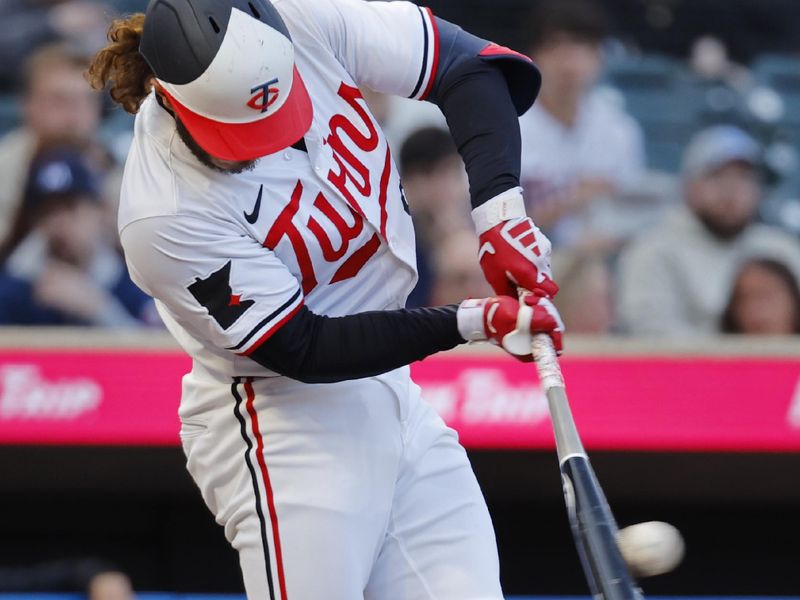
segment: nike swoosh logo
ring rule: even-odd
[[[490,254],[494,255],[496,252],[493,246],[490,242],[486,242],[480,247],[478,256],[479,262],[480,262],[485,254]]]
[[[245,211],[243,214],[247,222],[251,224],[255,224],[257,222],[259,215],[262,197],[263,191],[263,183],[259,189],[259,190],[255,205],[252,212],[248,215]]]

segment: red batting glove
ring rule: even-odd
[[[558,286],[553,282],[550,266],[551,243],[525,213],[524,204],[519,189],[513,189],[490,200],[473,211],[473,215],[479,235],[479,262],[487,280],[498,295],[516,296],[518,288],[530,291],[539,296],[554,297],[558,291]]]
[[[506,296],[466,300],[460,304],[457,314],[458,328],[461,335],[466,341],[489,341],[499,346],[523,362],[532,362],[531,345],[534,334],[545,333],[551,337],[556,351],[560,354],[563,348],[563,339],[564,326],[558,311],[549,299],[529,294],[518,299]]]

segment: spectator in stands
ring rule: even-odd
[[[714,126],[697,134],[686,149],[682,168],[685,205],[677,208],[658,228],[646,232],[625,250],[620,260],[619,314],[624,330],[637,335],[682,336],[699,336],[716,332],[731,291],[737,267],[742,261],[755,256],[775,258],[788,265],[794,273],[800,273],[800,242],[778,229],[753,222],[762,192],[760,178],[761,148],[747,133],[733,126]]]
[[[606,260],[595,253],[571,250],[563,250],[554,253],[552,261],[553,272],[557,276],[559,284],[559,292],[554,301],[565,324],[567,331],[574,334],[599,335],[610,333],[614,324],[614,304],[612,294],[612,275]]]
[[[25,179],[31,159],[38,149],[66,141],[81,145],[102,167],[107,167],[107,155],[93,142],[101,117],[101,96],[89,87],[82,75],[88,66],[88,57],[63,46],[47,46],[36,52],[27,63],[25,69],[25,86],[22,99],[24,122],[19,128],[8,133],[0,141],[0,244],[4,241],[9,232],[9,228],[20,205]]]
[[[0,86],[9,89],[17,85],[22,66],[29,55],[39,47],[45,44],[57,42],[66,42],[81,49],[85,54],[92,54],[103,45],[108,24],[112,11],[108,5],[99,2],[83,0],[1,0],[0,5],[0,21],[3,25],[3,34],[0,38],[0,55],[3,59],[0,63]]]
[[[477,258],[478,244],[478,238],[473,229],[464,228],[446,235],[437,245],[434,250],[434,270],[432,295],[430,304],[435,306],[460,302],[465,298],[478,298],[492,295],[492,290],[485,279]]]
[[[89,325],[111,327],[135,327],[157,322],[152,301],[130,281],[123,259],[102,235],[103,215],[97,180],[78,151],[71,149],[59,149],[46,152],[34,158],[26,187],[24,204],[3,254],[4,261],[0,281],[0,324],[27,325]]]
[[[468,182],[464,166],[452,138],[446,130],[428,126],[412,133],[402,147],[400,154],[400,166],[405,196],[415,223],[419,280],[416,288],[409,299],[408,306],[424,306],[430,304],[434,274],[432,261],[437,244],[449,234],[472,226],[468,208]]]
[[[601,44],[609,32],[608,21],[600,6],[590,0],[549,0],[538,5],[532,16],[529,34],[529,51],[543,75],[542,89],[536,103],[520,120],[522,139],[522,182],[531,215],[539,227],[546,231],[555,247],[574,246],[586,241],[587,234],[580,225],[580,218],[595,200],[609,197],[636,186],[642,178],[645,165],[642,134],[638,124],[619,108],[593,92],[593,87],[603,67]]]
[[[88,600],[135,600],[135,596],[130,578],[123,572],[116,570],[109,570],[98,573],[91,578],[86,589]]]
[[[107,561],[93,558],[73,558],[46,562],[24,567],[0,566],[0,593],[22,593],[31,594],[31,599],[42,593],[49,594],[60,592],[85,593],[88,600],[135,600],[130,578]]]
[[[731,296],[721,322],[721,331],[725,333],[738,334],[783,335],[800,334],[800,286],[797,278],[790,268],[775,259],[752,259],[743,265],[736,277]]]

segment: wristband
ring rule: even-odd
[[[463,301],[457,310],[457,325],[459,333],[463,339],[469,342],[482,341],[488,340],[484,328],[484,311],[485,299],[469,299]]]
[[[505,221],[516,218],[523,218],[527,216],[522,195],[522,188],[516,187],[508,190],[492,198],[483,204],[472,210],[472,216],[478,235],[480,235],[497,225]]]

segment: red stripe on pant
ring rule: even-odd
[[[254,407],[255,395],[251,379],[247,379],[244,386],[247,395],[246,408],[251,419],[253,432],[257,442],[256,452],[257,460],[261,473],[265,489],[269,514],[272,527],[276,562],[280,590],[282,600],[288,600],[286,589],[278,522],[274,501],[272,488],[267,467],[264,456],[264,446],[262,436],[260,432],[257,413]]]

